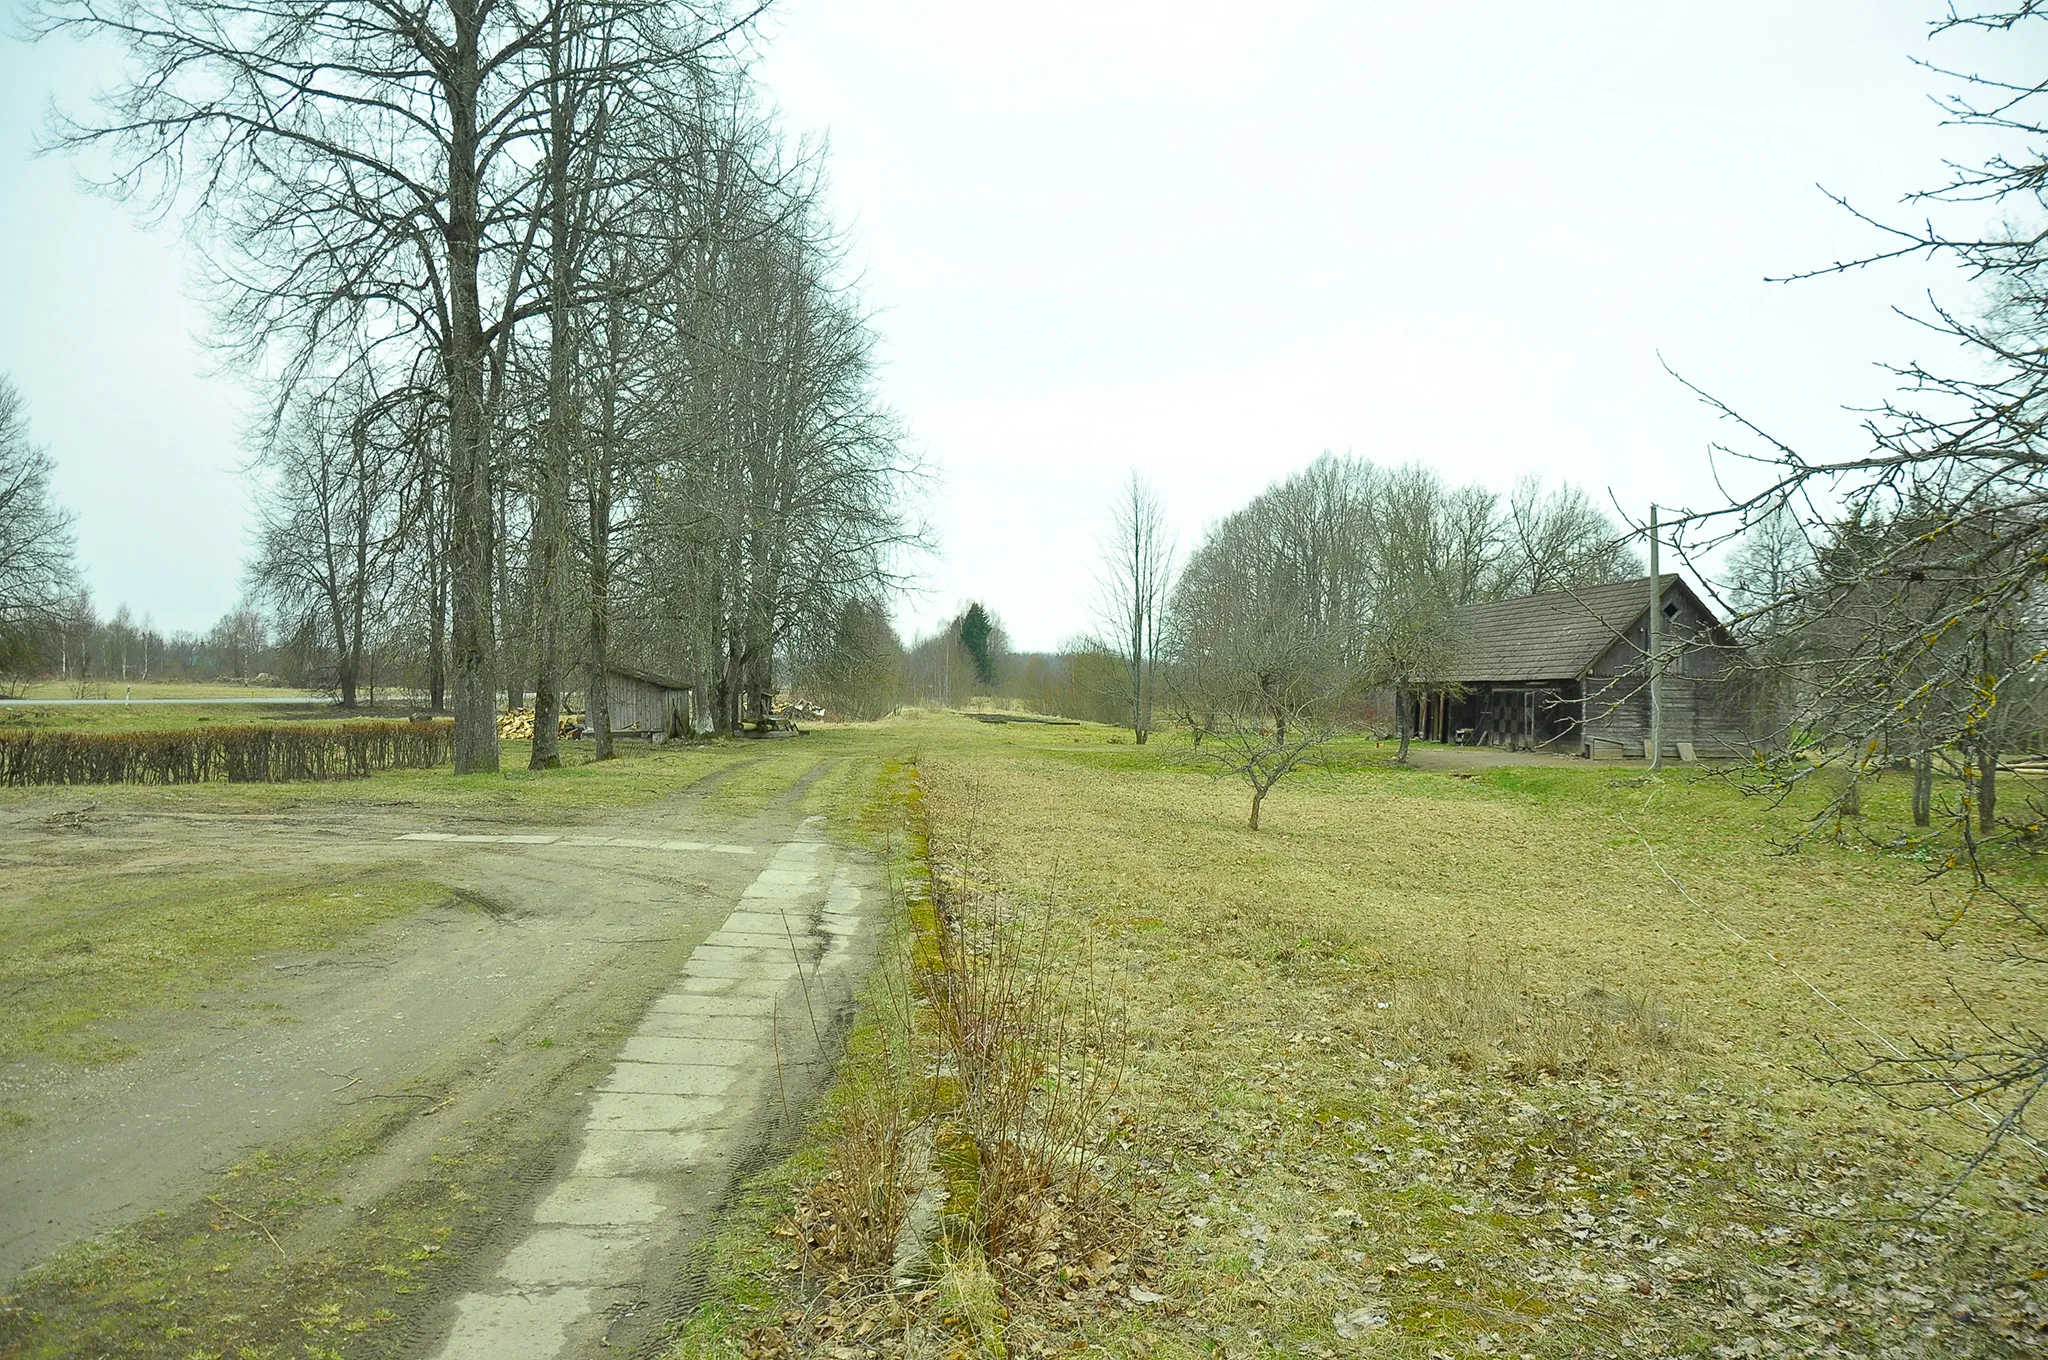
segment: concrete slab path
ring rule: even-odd
[[[430,1353],[442,1360],[540,1360],[597,1352],[612,1321],[647,1299],[663,1296],[683,1243],[703,1227],[703,1215],[722,1200],[740,1155],[754,1145],[776,1102],[800,1093],[824,1059],[834,1017],[849,1003],[866,951],[861,928],[872,890],[818,833],[814,817],[770,858],[720,928],[696,946],[675,985],[652,1003],[590,1101],[576,1147],[482,1279],[448,1306],[445,1339]]]

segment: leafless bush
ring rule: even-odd
[[[804,1255],[858,1274],[870,1275],[891,1265],[908,1201],[907,1184],[917,1175],[914,1151],[924,1112],[912,1083],[888,1081],[862,1087],[846,1096],[837,1112],[839,1122],[830,1145],[831,1168],[800,1202],[797,1216]]]
[[[0,737],[0,786],[39,784],[174,784],[225,780],[231,782],[278,782],[363,777],[377,770],[434,767],[448,760],[452,728],[445,723],[364,722],[360,723],[277,724],[186,730],[98,733],[29,731]]]
[[[935,1139],[934,1161],[948,1184],[948,1245],[974,1248],[991,1260],[1021,1269],[1051,1244],[1067,1219],[1091,1213],[1099,1190],[1094,1175],[1103,1108],[1120,1079],[1125,1059],[1123,1014],[1090,977],[1073,986],[1058,956],[1051,912],[1031,912],[979,885],[963,870],[934,872],[938,966],[920,972],[940,1055],[941,1089],[952,1105]]]

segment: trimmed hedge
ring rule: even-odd
[[[452,723],[367,721],[253,725],[202,729],[112,733],[36,732],[0,735],[0,785],[180,784],[219,780],[234,782],[278,782],[364,777],[377,770],[433,768],[449,760],[452,747]]]

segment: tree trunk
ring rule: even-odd
[[[1260,829],[1260,816],[1265,790],[1254,786],[1249,822],[1249,829],[1255,832]]]
[[[604,426],[599,435],[589,497],[589,546],[587,655],[589,670],[587,682],[585,722],[592,736],[594,760],[609,760],[614,754],[608,692],[609,589],[612,482],[611,478],[613,397],[607,393],[599,405]]]
[[[536,501],[531,546],[532,634],[535,669],[534,728],[529,769],[559,768],[558,724],[561,704],[559,643],[560,571],[566,533],[569,461],[573,434],[571,289],[573,280],[570,235],[568,162],[574,112],[560,81],[561,31],[557,12],[550,105],[550,260],[548,416],[541,462],[535,482]]]
[[[356,494],[354,561],[354,578],[350,601],[352,629],[347,641],[346,682],[343,701],[344,707],[356,707],[356,691],[364,675],[364,637],[369,588],[370,527],[370,509],[365,492],[367,486],[365,456],[358,431],[354,448],[356,463],[354,479]]]
[[[1156,639],[1153,635],[1153,628],[1148,620],[1147,633],[1148,637],[1146,654],[1140,672],[1142,695],[1141,717],[1142,733],[1137,740],[1142,745],[1153,729],[1153,719],[1156,683],[1155,675],[1156,663]]]
[[[1932,750],[1922,750],[1914,763],[1912,789],[1912,810],[1913,824],[1920,829],[1931,826],[1932,770]]]
[[[1987,745],[1980,749],[1977,810],[1980,834],[1989,834],[1996,829],[1997,768],[1999,753]]]
[[[1131,691],[1131,720],[1134,744],[1144,745],[1146,737],[1144,678],[1145,647],[1143,625],[1142,570],[1134,543],[1130,565],[1132,590],[1129,641],[1130,652],[1127,667]]]
[[[1399,739],[1399,746],[1397,756],[1397,764],[1406,765],[1408,761],[1411,733],[1410,710],[1410,697],[1405,687],[1396,687],[1397,724]]]
[[[498,488],[495,514],[495,569],[499,646],[498,668],[504,687],[505,710],[509,712],[525,707],[523,651],[524,633],[522,611],[515,607],[510,551],[508,494],[502,486]]]
[[[448,585],[445,567],[445,533],[440,510],[430,501],[426,515],[430,606],[428,675],[430,710],[435,713],[445,712],[447,695],[447,629]]]
[[[444,91],[450,108],[444,236],[448,259],[448,326],[445,342],[445,369],[449,390],[450,537],[455,730],[454,772],[497,772],[500,759],[494,711],[493,496],[485,389],[486,352],[481,315],[479,272],[482,231],[478,215],[478,98],[481,82],[478,53],[481,18],[477,0],[451,0],[453,71]]]

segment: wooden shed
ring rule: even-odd
[[[607,687],[611,729],[614,735],[643,735],[662,738],[687,737],[698,731],[700,719],[694,684],[635,668],[614,665],[607,667]]]
[[[1469,606],[1459,611],[1457,657],[1448,678],[1458,687],[1427,695],[1417,703],[1414,729],[1423,739],[1590,755],[1643,755],[1650,729],[1646,655],[1651,583],[1644,578]],[[1659,593],[1666,662],[1660,685],[1664,755],[1674,755],[1681,741],[1703,753],[1736,754],[1752,747],[1757,723],[1738,669],[1740,646],[1715,614],[1678,575],[1662,576]]]

